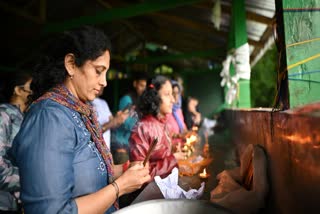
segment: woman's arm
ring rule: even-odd
[[[110,117],[110,120],[106,123],[105,123],[101,126],[102,132],[104,132],[108,130],[109,129],[116,128],[120,126],[120,125],[124,123],[128,117],[129,116],[129,112],[128,111],[126,112],[118,111],[116,115],[114,116],[116,117]]]
[[[140,163],[135,165],[130,168],[121,176],[115,181],[116,184],[119,189],[117,191],[117,188],[111,184],[96,192],[88,195],[77,198],[75,200],[78,207],[79,214],[103,213],[113,204],[116,199],[124,194],[129,193],[139,188],[146,182],[150,179],[149,173],[147,169]]]
[[[8,142],[8,140],[12,138],[11,137],[9,131],[9,127],[13,124],[11,124],[9,115],[8,115],[4,112],[0,112],[0,190],[10,192],[19,191],[20,187],[19,179],[19,175],[18,168],[12,164],[11,160],[6,159],[7,155],[7,153],[10,147],[12,142]]]

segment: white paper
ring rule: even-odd
[[[165,199],[176,199],[180,198],[193,199],[197,199],[202,196],[204,190],[205,184],[204,182],[201,183],[201,187],[197,190],[195,189],[191,189],[188,191],[183,190],[178,184],[179,173],[177,168],[174,168],[171,173],[170,175],[163,179],[159,176],[154,177],[156,183],[160,189]]]

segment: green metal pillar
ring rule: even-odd
[[[239,47],[246,43],[248,39],[247,37],[246,24],[246,19],[245,0],[232,0],[231,19],[231,24],[229,33],[228,44],[228,50],[230,51]],[[238,93],[236,102],[236,106],[240,108],[247,108],[251,107],[250,92],[250,80],[239,79],[238,84]],[[235,70],[231,62],[230,74],[231,76],[235,75]]]

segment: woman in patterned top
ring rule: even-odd
[[[23,114],[28,105],[28,97],[31,93],[30,86],[31,80],[31,76],[26,73],[14,73],[5,83],[3,94],[6,102],[0,105],[0,213],[5,211],[13,213],[18,213],[18,209],[17,198],[20,187],[18,169],[17,167],[13,165],[11,160],[9,157],[8,152],[12,145],[13,140],[20,128],[23,118]]]
[[[41,62],[36,66],[31,87],[34,93],[33,97],[34,101],[25,117],[22,127],[13,144],[13,152],[21,175],[21,198],[25,214],[86,213],[110,213],[118,209],[118,197],[122,195],[133,191],[139,188],[150,179],[149,170],[140,162],[128,169],[120,165],[114,165],[111,154],[103,139],[102,133],[94,110],[90,102],[96,98],[102,87],[107,86],[106,75],[110,65],[110,42],[103,32],[91,27],[83,27],[62,33],[55,41],[51,42],[44,53]]]

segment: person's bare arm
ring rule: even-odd
[[[118,111],[115,117],[113,117],[111,116],[109,121],[106,123],[105,123],[101,126],[102,132],[104,132],[110,129],[119,127],[128,117],[129,116],[129,112],[127,111]]]
[[[87,214],[97,213],[102,214],[114,203],[117,198],[125,194],[133,191],[140,188],[144,183],[150,180],[149,171],[147,167],[143,167],[142,163],[134,165],[130,168],[121,176],[115,180],[115,182],[119,189],[119,193],[117,196],[117,191],[116,187],[111,184],[105,187],[94,193],[76,198],[75,200],[77,205],[79,214]]]

